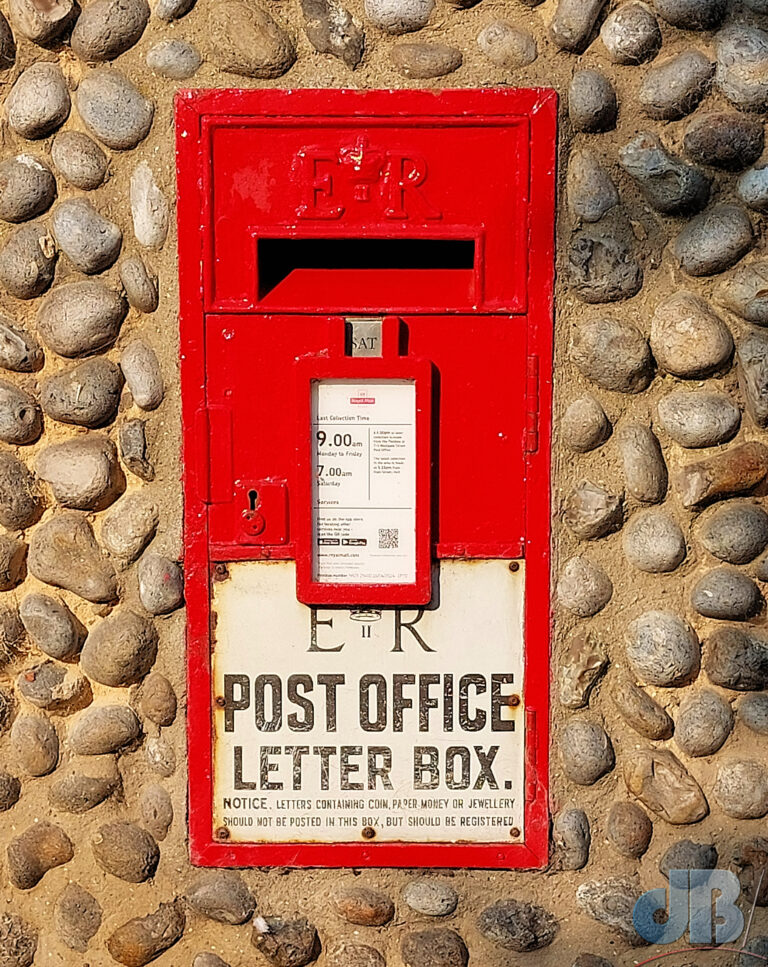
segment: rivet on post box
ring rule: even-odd
[[[550,90],[437,91],[188,91],[177,97],[186,586],[188,613],[189,786],[191,859],[204,866],[321,866],[542,867],[548,862],[549,470],[556,98]]]

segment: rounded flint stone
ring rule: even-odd
[[[134,339],[126,346],[121,355],[120,365],[128,387],[137,406],[147,411],[155,410],[164,398],[164,385],[161,369],[155,352],[147,343],[140,339]]]
[[[707,870],[716,868],[718,861],[718,853],[716,848],[712,843],[701,844],[688,840],[679,840],[670,846],[665,852],[659,862],[659,870],[668,881],[670,870],[677,869],[688,870],[692,869]]]
[[[682,289],[659,304],[652,318],[650,338],[650,346],[656,361],[661,369],[681,378],[697,378],[717,372],[728,363],[733,352],[733,341],[730,331],[717,314],[698,296]]]
[[[103,434],[94,434],[47,446],[37,456],[36,469],[39,476],[49,484],[57,501],[64,507],[80,510],[102,510],[114,501],[123,483],[114,444]]]
[[[100,357],[85,361],[44,381],[41,388],[41,404],[46,415],[60,422],[92,428],[101,427],[111,422],[117,413],[124,378],[119,368],[109,360]]]
[[[528,952],[545,948],[553,942],[558,931],[557,919],[542,907],[512,899],[499,901],[485,908],[477,919],[477,928],[484,937],[502,948],[522,952]]]
[[[83,953],[87,950],[90,940],[99,930],[102,920],[102,908],[96,899],[76,883],[69,883],[58,897],[54,910],[54,921],[58,935],[70,949]]]
[[[151,834],[132,823],[118,822],[101,826],[93,837],[92,844],[93,854],[99,866],[107,872],[130,883],[142,883],[154,875],[160,858],[158,846]]]
[[[427,877],[421,877],[408,882],[402,892],[403,901],[415,912],[428,916],[442,917],[447,916],[454,912],[459,902],[458,894],[449,884],[441,880]]]
[[[469,960],[469,953],[463,939],[455,931],[445,928],[435,928],[406,933],[401,940],[401,954],[403,963],[408,967],[426,967],[430,963],[440,963],[466,967]]]
[[[740,701],[738,707],[739,720],[752,731],[760,735],[768,735],[768,693],[755,693],[744,696]]]
[[[557,584],[557,599],[560,605],[566,608],[578,617],[589,617],[599,612],[609,601],[613,592],[613,586],[609,577],[601,567],[583,556],[575,556],[567,562]]]
[[[162,786],[155,784],[143,788],[140,804],[142,820],[144,825],[157,841],[161,841],[165,839],[173,822],[173,805],[170,795]]]
[[[589,452],[599,446],[607,440],[611,432],[611,425],[601,404],[593,396],[586,396],[572,402],[568,407],[561,421],[561,437],[564,444],[573,451],[581,453]]]
[[[604,728],[597,722],[582,718],[574,718],[567,722],[560,732],[559,743],[560,757],[564,773],[569,780],[579,785],[592,785],[613,768],[615,760],[612,744]]]
[[[698,277],[707,276],[722,272],[736,264],[756,244],[752,223],[743,207],[732,204],[718,204],[692,219],[680,233],[674,244],[674,251],[682,269],[691,276]]]
[[[178,564],[158,554],[148,553],[141,558],[138,568],[139,594],[142,604],[149,613],[155,615],[169,614],[183,603],[183,577],[181,569]]]
[[[85,678],[66,666],[49,660],[23,670],[17,677],[16,686],[19,692],[30,704],[42,709],[67,714],[91,699],[90,688]]]
[[[710,180],[701,170],[680,160],[667,151],[658,137],[654,133],[642,132],[619,151],[619,160],[623,168],[637,184],[646,199],[655,210],[665,214],[693,213],[700,210],[708,201],[710,192]]]
[[[697,581],[691,593],[691,604],[694,610],[705,617],[729,620],[746,620],[754,615],[760,609],[762,598],[756,584],[746,575],[732,568],[722,567],[709,571]]]
[[[680,749],[687,755],[697,757],[710,755],[718,751],[723,745],[732,731],[734,718],[730,704],[717,693],[709,689],[703,689],[697,693],[687,695],[681,704],[675,723],[675,740]]]
[[[587,480],[581,480],[567,495],[563,504],[562,519],[575,535],[583,540],[594,540],[614,531],[621,526],[623,519],[622,503],[619,497],[611,494],[603,488]]]
[[[145,139],[151,128],[154,116],[154,105],[152,101],[144,97],[131,81],[114,68],[99,68],[84,76],[75,95],[75,101],[79,114],[91,134],[112,150],[129,150]]]
[[[120,786],[119,774],[111,765],[111,760],[107,759],[109,766],[104,770],[106,774],[93,776],[75,772],[60,777],[49,787],[48,800],[55,809],[76,815],[80,815],[93,809],[109,798]]]
[[[650,573],[667,573],[676,569],[686,557],[686,544],[682,531],[676,521],[663,510],[649,509],[638,512],[631,517],[624,530],[622,539],[624,552],[628,561],[640,570]]]
[[[152,622],[125,608],[114,612],[95,626],[89,633],[81,653],[80,662],[82,670],[92,680],[111,687],[123,687],[140,681],[149,671],[154,663],[157,653],[157,634]]]
[[[526,30],[519,29],[507,20],[494,20],[481,31],[477,38],[478,46],[489,59],[498,66],[512,71],[529,65],[535,61],[538,55],[537,45],[534,37]]]
[[[632,911],[642,891],[636,878],[628,876],[613,876],[602,880],[591,880],[581,883],[577,890],[576,896],[579,907],[595,920],[607,926],[632,946],[642,946],[645,942],[636,932],[632,918]],[[588,959],[583,967],[603,967]],[[582,966],[577,959],[573,967]]]
[[[643,689],[624,676],[613,686],[612,699],[617,710],[625,722],[640,735],[656,741],[671,738],[674,728],[673,721],[664,708]]]
[[[153,9],[154,16],[159,19],[168,22],[181,18],[189,12],[195,4],[196,0],[157,0]]]
[[[576,808],[567,808],[558,813],[553,824],[553,842],[557,851],[557,869],[565,871],[574,871],[582,869],[588,863],[591,840],[591,835],[588,817],[582,809]]]
[[[627,491],[637,500],[648,503],[657,503],[663,500],[667,490],[668,482],[667,470],[658,440],[649,427],[636,423],[628,423],[623,425],[617,434],[618,445],[621,454]]]
[[[731,171],[742,170],[755,162],[762,153],[764,145],[764,134],[763,125],[755,120],[734,113],[710,112],[695,116],[688,126],[683,141],[685,152],[693,161]]]
[[[569,87],[568,98],[568,108],[570,121],[576,131],[591,133],[609,130],[615,126],[618,108],[615,90],[609,78],[599,71],[591,69],[582,69],[575,72]]]
[[[297,54],[293,39],[264,9],[253,5],[225,0],[211,7],[209,18],[209,31],[212,59],[220,69],[244,76],[265,79],[274,79],[286,73],[295,62]],[[371,21],[391,33],[402,33],[425,26],[435,0],[417,0],[407,6],[393,0],[368,0],[365,13]]]
[[[765,816],[768,811],[768,771],[762,763],[756,760],[740,759],[724,763],[720,766],[713,788],[713,796],[720,807],[728,816],[738,819],[756,819]]]
[[[116,339],[128,308],[123,296],[98,281],[90,280],[59,285],[44,299],[38,314],[38,330],[45,344],[60,355],[71,358],[90,355],[108,349]]]
[[[571,242],[568,254],[568,269],[572,290],[584,302],[590,304],[601,304],[626,300],[637,294],[643,285],[643,269],[625,242],[609,233],[602,233],[596,228],[577,232]]]
[[[392,61],[397,71],[406,78],[427,79],[444,76],[454,72],[462,66],[463,58],[461,51],[456,48],[441,44],[401,43],[394,47],[392,53]]]
[[[720,627],[710,635],[705,653],[704,666],[710,681],[715,685],[739,691],[747,691],[768,689],[768,640],[752,629],[736,627]]]
[[[46,46],[57,40],[70,26],[79,12],[79,6],[72,0],[13,0],[9,0],[9,14],[14,31],[36,44]]]
[[[122,243],[122,233],[117,225],[100,214],[86,198],[75,198],[60,202],[53,211],[51,222],[53,235],[58,245],[65,253],[79,271],[90,275],[102,272],[113,264],[119,255]]]
[[[22,300],[32,299],[40,295],[48,289],[53,279],[57,255],[54,241],[43,224],[38,222],[33,222],[15,229],[8,237],[0,253],[0,282],[11,295]]]
[[[102,554],[96,542],[90,523],[80,514],[72,512],[62,512],[40,524],[32,533],[29,544],[28,565],[30,572],[42,582],[68,590],[94,603],[104,603],[113,601],[117,595],[116,575],[113,566]]]
[[[161,903],[155,912],[144,917],[137,917],[130,920],[117,929],[106,941],[106,947],[113,959],[122,964],[147,964],[154,960],[180,940],[183,935],[185,926],[185,916],[182,902],[178,900],[171,903]]]
[[[136,255],[123,260],[120,264],[119,269],[120,278],[127,298],[130,305],[143,313],[150,314],[158,308],[159,298],[156,278],[149,270],[145,263]]]
[[[27,445],[37,440],[42,432],[42,413],[34,397],[22,389],[0,378],[0,441],[16,445]]]
[[[768,77],[765,72],[768,61],[768,34],[758,28],[742,24],[733,24],[720,31],[715,38],[717,60],[716,83],[727,99],[743,110],[764,111],[768,106]]]
[[[56,181],[49,168],[36,158],[26,154],[19,154],[0,163],[0,219],[14,223],[26,221],[43,213],[50,207],[56,195]]]
[[[768,426],[768,334],[764,331],[754,330],[738,343],[736,355],[738,365],[739,385],[746,404],[747,411],[755,424],[760,427]]]
[[[719,284],[716,293],[721,305],[734,312],[746,321],[762,326],[768,326],[768,261],[755,261],[738,267]]]
[[[169,228],[170,210],[166,196],[157,184],[151,167],[145,162],[140,162],[132,174],[130,186],[130,201],[135,236],[139,244],[147,248],[161,249],[166,239]]]
[[[161,41],[150,48],[146,55],[146,63],[148,68],[154,72],[174,80],[182,80],[192,77],[202,65],[202,58],[200,53],[191,43],[178,39],[171,39]]]
[[[7,848],[8,876],[13,886],[21,890],[28,890],[36,886],[47,872],[70,861],[74,855],[74,848],[72,842],[60,827],[46,821],[38,821],[10,841]]]
[[[255,909],[255,900],[239,873],[232,871],[209,871],[197,877],[186,891],[186,900],[193,910],[214,921],[231,925],[243,924],[250,919]]]
[[[91,706],[80,714],[74,723],[68,738],[69,749],[76,755],[97,756],[115,753],[134,742],[141,735],[141,726],[135,713],[129,707],[121,705]]]
[[[149,20],[150,10],[147,0],[93,0],[82,10],[73,30],[70,43],[73,51],[85,62],[99,62],[112,60],[132,47],[138,42]]]
[[[633,671],[641,681],[647,684],[663,687],[675,687],[687,684],[697,676],[700,666],[700,646],[696,634],[687,622],[672,613],[664,611],[647,611],[629,624],[626,636],[626,654]]]
[[[44,355],[38,341],[29,333],[19,328],[5,317],[0,315],[0,368],[18,372],[35,372],[42,368],[44,360]]]
[[[736,187],[737,193],[742,201],[751,209],[764,213],[768,212],[768,165],[757,165],[746,171],[739,177]]]
[[[731,564],[745,564],[755,559],[768,545],[768,513],[761,507],[746,501],[734,500],[719,506],[703,515],[699,527],[698,537],[709,552],[721,560]]]
[[[51,134],[62,125],[69,115],[71,106],[70,94],[63,74],[56,63],[38,62],[23,70],[6,99],[5,111],[9,126],[17,134],[29,140],[41,139]]]
[[[599,221],[608,211],[619,203],[619,196],[615,186],[607,170],[594,153],[588,150],[577,150],[572,153],[567,174],[567,195],[569,209],[574,217],[592,223]]]
[[[573,330],[570,348],[570,357],[582,374],[602,388],[622,393],[638,393],[647,388],[653,376],[653,361],[647,340],[637,328],[630,323],[608,317],[597,317],[585,321]]]
[[[623,856],[636,859],[643,855],[647,850],[651,840],[653,829],[651,822],[646,813],[636,804],[628,802],[617,802],[612,805],[607,818],[607,835],[615,849]]]
[[[684,30],[711,30],[719,26],[725,15],[728,8],[728,0],[654,0],[654,7],[657,13],[671,25]]]
[[[702,391],[673,391],[659,401],[658,408],[659,421],[665,432],[677,443],[686,448],[701,448],[719,445],[733,438],[739,429],[741,418],[740,410],[725,394]]]
[[[14,763],[30,776],[39,777],[49,774],[55,769],[59,759],[59,739],[51,720],[38,715],[19,715],[14,721],[10,731],[10,737]]]
[[[558,0],[554,16],[550,24],[549,32],[551,38],[558,47],[569,52],[580,52],[587,46],[598,18],[607,0]]]
[[[714,74],[715,64],[698,49],[688,49],[656,63],[646,71],[639,92],[639,101],[647,115],[658,120],[677,120],[691,113],[697,107],[708,91]]]
[[[123,422],[119,429],[119,440],[120,456],[125,467],[133,474],[145,481],[152,481],[154,477],[154,469],[148,457],[145,427],[145,421],[138,419],[134,419]]]
[[[77,657],[81,649],[87,630],[63,602],[47,595],[38,593],[30,593],[23,598],[19,607],[20,618],[28,634],[38,649],[50,657],[62,661],[67,661]]]
[[[655,56],[662,44],[662,36],[656,19],[647,4],[629,1],[614,10],[607,16],[600,31],[601,38],[611,60],[616,64],[629,65],[639,64]]]
[[[55,136],[51,149],[51,155],[54,165],[67,181],[75,187],[85,190],[93,190],[102,184],[107,174],[108,160],[104,152],[98,144],[85,134],[73,131],[62,131]]]
[[[0,524],[10,530],[23,530],[39,519],[43,510],[43,502],[35,478],[26,466],[9,452],[0,452]]]

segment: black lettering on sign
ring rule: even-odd
[[[403,686],[415,684],[416,680],[414,674],[395,674],[393,677],[393,728],[395,732],[403,732],[403,710],[413,708],[413,700],[403,695]]]
[[[376,732],[382,731],[386,728],[387,720],[387,685],[384,676],[377,674],[366,674],[361,677],[359,684],[359,716],[361,728],[365,731]],[[372,685],[375,689],[375,718],[371,721],[370,692]]]
[[[321,620],[317,617],[317,609],[310,609],[310,643],[309,652],[338,652],[342,650],[344,646],[344,642],[334,647],[323,648],[318,645],[318,626],[327,626],[333,629],[333,619]]]
[[[388,747],[369,746],[368,751],[368,789],[373,790],[377,788],[377,780],[380,779],[383,789],[392,790],[393,786],[389,775],[392,764],[392,750]],[[379,757],[383,759],[383,764],[379,766],[378,761]]]
[[[470,674],[462,676],[459,685],[459,720],[461,728],[465,731],[481,731],[485,726],[487,717],[485,711],[476,708],[475,716],[470,716],[469,707],[469,689],[474,686],[478,695],[485,693],[487,688],[485,676],[477,674]]]
[[[287,717],[287,724],[292,731],[311,731],[314,726],[314,707],[311,701],[297,692],[300,685],[306,694],[312,691],[314,686],[311,676],[302,674],[288,676],[287,691],[288,700],[302,709],[305,714],[301,720],[296,713],[290,713]]]
[[[340,786],[342,790],[362,790],[364,787],[362,782],[355,781],[351,781],[350,776],[359,772],[361,764],[349,761],[352,756],[361,756],[363,751],[361,746],[342,746],[340,758]]]
[[[318,684],[324,686],[326,691],[326,730],[330,732],[336,731],[337,723],[337,687],[345,683],[345,674],[322,674],[317,676],[317,680]]]
[[[292,786],[293,790],[302,790],[302,757],[309,753],[309,746],[285,746],[285,752],[292,754]]]
[[[438,708],[438,700],[429,694],[430,686],[439,684],[440,680],[440,676],[436,674],[423,674],[419,676],[419,730],[423,732],[430,732],[429,711]]]
[[[446,785],[450,790],[467,789],[470,784],[470,751],[465,747],[449,747],[446,751]],[[459,762],[460,774],[457,776],[457,759]]]
[[[505,720],[501,718],[501,710],[509,707],[507,700],[509,696],[501,693],[501,685],[506,683],[510,684],[514,682],[514,675],[510,673],[504,674],[493,674],[491,680],[491,693],[492,697],[491,701],[492,711],[492,731],[514,731],[515,727],[515,723],[513,719]]]
[[[234,712],[246,709],[250,706],[250,682],[247,675],[224,675],[225,721],[225,732],[234,732]],[[239,697],[235,698],[235,689],[238,689]]]
[[[452,732],[454,727],[454,686],[453,675],[447,675],[444,677],[443,690],[443,710],[444,732]]]
[[[277,771],[280,766],[276,763],[270,762],[268,757],[271,755],[278,755],[282,751],[281,747],[267,746],[262,746],[260,750],[260,781],[261,789],[274,790],[283,790],[283,782],[272,782],[270,779],[270,774]]]
[[[243,750],[241,746],[234,746],[234,789],[239,790],[258,789],[258,785],[256,782],[244,781],[243,776]]]
[[[438,751],[436,747],[418,746],[414,748],[414,788],[420,790],[437,788],[439,781]]]
[[[276,675],[258,675],[254,681],[254,695],[255,717],[256,726],[259,731],[272,732],[279,730],[282,724],[282,683],[280,677]],[[269,719],[266,713],[266,692],[269,688],[271,695],[269,706]]]
[[[473,788],[477,790],[482,788],[487,783],[491,789],[499,789],[498,784],[492,770],[493,762],[499,750],[499,746],[491,746],[487,753],[480,746],[475,746],[474,750],[478,758],[481,771],[474,784]]]
[[[329,791],[330,758],[331,755],[336,755],[337,751],[336,747],[322,746],[314,746],[313,753],[320,756],[320,787],[322,791]]]
[[[433,652],[436,650],[429,647],[424,639],[414,626],[419,623],[425,613],[424,609],[419,609],[415,618],[410,622],[406,622],[402,620],[402,611],[399,609],[394,612],[394,645],[392,652],[402,652],[402,628],[407,629],[425,652]]]

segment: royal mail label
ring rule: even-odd
[[[368,382],[323,379],[312,383],[313,559],[313,579],[336,584],[409,584],[416,580],[416,392],[413,380],[375,380]]]
[[[213,583],[214,828],[226,828],[230,842],[507,842],[524,840],[524,748],[523,609],[524,567],[511,571],[507,560],[442,562],[436,570],[434,604],[422,609],[395,608],[357,609],[307,607],[296,600],[293,562],[242,562],[229,565],[227,579]]]

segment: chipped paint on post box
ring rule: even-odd
[[[549,470],[556,98],[552,91],[499,89],[442,91],[185,91],[177,100],[189,723],[190,840],[197,865],[542,867],[548,860]]]

